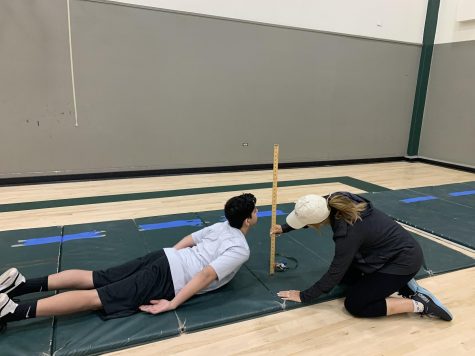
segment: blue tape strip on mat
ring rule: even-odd
[[[464,191],[449,193],[450,196],[463,196],[475,194],[475,190],[471,190],[469,191]]]
[[[178,220],[160,223],[150,224],[143,224],[139,225],[139,231],[143,231],[154,230],[172,228],[187,226],[200,226],[204,223],[199,219],[193,219],[191,220]]]
[[[139,231],[146,231],[164,229],[180,227],[187,226],[202,226],[203,222],[199,219],[194,219],[190,220],[177,220],[166,222],[151,224],[139,224]],[[268,210],[269,211],[262,211],[258,212],[257,217],[268,217],[272,215],[272,211]],[[276,210],[276,215],[286,215],[282,210]],[[221,222],[226,220],[224,216],[221,216],[220,218]]]
[[[257,215],[259,217],[268,217],[272,215],[272,211],[270,210],[266,210],[268,211],[259,211]],[[287,214],[280,210],[276,210],[276,215],[285,215]]]
[[[72,234],[61,236],[60,235],[41,238],[35,238],[23,240],[18,240],[19,244],[13,245],[10,247],[24,247],[40,245],[55,243],[60,242],[64,242],[74,240],[96,238],[105,237],[105,231],[88,231],[83,233]]]
[[[411,203],[423,201],[434,200],[439,198],[432,196],[421,196],[423,197],[419,197],[404,199],[400,201],[406,203]]]

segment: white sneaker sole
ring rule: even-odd
[[[20,284],[25,282],[25,277],[15,268],[10,268],[10,269],[3,273],[0,277],[0,293],[8,293],[12,291],[14,289]]]
[[[1,293],[0,296],[0,319],[6,315],[11,314],[9,313],[14,313],[18,305],[9,298],[7,294]]]

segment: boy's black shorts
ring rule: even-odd
[[[93,271],[93,282],[103,306],[106,319],[122,317],[137,313],[139,305],[148,304],[153,299],[164,299],[171,300],[175,296],[173,283],[168,260],[163,250],[159,250],[121,265],[100,271]]]

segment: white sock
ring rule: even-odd
[[[413,311],[415,313],[422,313],[424,310],[424,305],[420,302],[413,300],[412,301],[414,306]]]

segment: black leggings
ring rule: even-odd
[[[344,304],[348,312],[357,317],[375,317],[387,315],[386,298],[398,291],[402,294],[408,294],[408,290],[407,283],[414,277],[417,272],[409,275],[396,275],[377,272],[369,274],[365,274],[355,269],[349,269],[341,283],[349,286]]]

